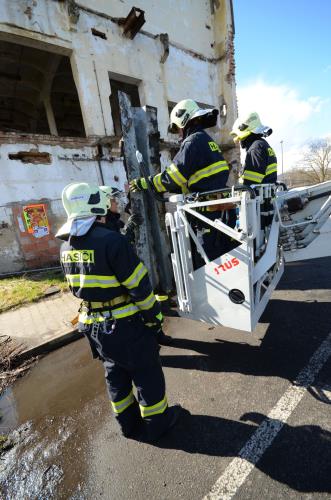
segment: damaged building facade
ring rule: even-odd
[[[131,161],[118,145],[123,133],[123,114],[121,95],[125,94],[131,106],[148,114],[146,133],[154,149],[146,149],[153,173],[168,165],[178,146],[176,137],[168,133],[169,113],[176,102],[189,97],[206,106],[220,109],[219,125],[212,132],[230,164],[235,165],[238,154],[228,134],[237,114],[235,90],[233,43],[234,29],[231,0],[169,0],[160,1],[140,0],[134,5],[128,0],[2,0],[0,7],[0,239],[0,274],[57,265],[59,244],[54,235],[66,217],[61,202],[61,191],[67,183],[84,181],[126,189],[128,181],[127,168]]]

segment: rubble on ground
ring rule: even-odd
[[[25,349],[24,345],[16,343],[9,335],[0,335],[0,395],[2,394],[6,387],[12,383],[18,378],[24,375],[33,365],[36,362],[37,358],[25,359],[22,355]]]

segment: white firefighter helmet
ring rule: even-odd
[[[62,202],[68,218],[69,220],[94,216],[101,216],[106,215],[108,207],[108,200],[106,194],[97,186],[84,182],[80,183],[72,183],[64,187],[62,194]]]
[[[267,136],[272,133],[272,129],[267,126],[262,124],[259,116],[257,112],[251,112],[243,118],[239,117],[235,122],[230,133],[235,143],[242,140],[249,136],[251,133]]]
[[[100,190],[104,192],[106,195],[108,203],[108,209],[112,208],[111,207],[111,201],[114,200],[118,203],[117,204],[119,212],[120,212],[124,211],[128,203],[128,199],[127,194],[123,191],[119,190],[117,187],[107,186],[100,186]]]
[[[179,129],[183,129],[191,119],[199,117],[212,113],[213,113],[214,109],[201,109],[198,105],[194,100],[190,99],[185,99],[176,104],[176,106],[172,110],[170,116],[170,124],[168,130],[169,132],[174,133]]]

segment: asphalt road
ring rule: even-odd
[[[166,331],[177,339],[172,347],[162,347],[161,354],[166,377],[169,403],[181,403],[188,411],[173,430],[156,445],[143,444],[121,438],[112,417],[104,386],[102,366],[91,359],[85,340],[80,340],[47,356],[0,401],[4,416],[1,425],[9,428],[25,423],[18,434],[17,443],[6,455],[0,475],[4,498],[25,498],[118,499],[166,499],[239,498],[243,499],[312,498],[331,498],[331,336],[331,258],[289,265],[255,332],[250,334],[222,328],[216,328],[175,317],[167,321]]]

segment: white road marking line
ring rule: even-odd
[[[330,333],[310,359],[306,367],[298,374],[297,378],[294,382],[287,390],[244,446],[239,453],[239,456],[234,459],[225,470],[216,482],[209,493],[204,498],[204,500],[230,500],[237,492],[264,453],[271,444],[290,416],[302,399],[307,389],[314,381],[317,375],[331,354],[331,333]]]

